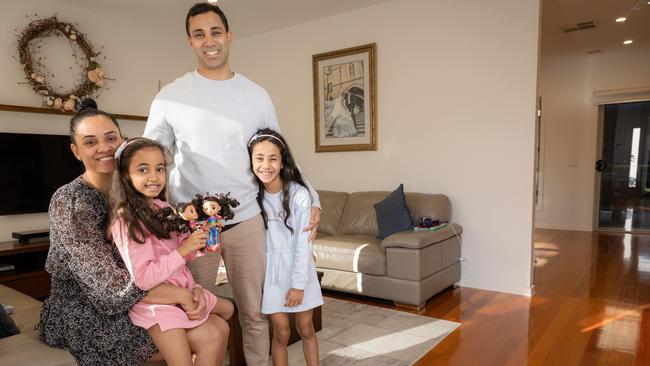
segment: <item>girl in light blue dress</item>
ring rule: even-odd
[[[283,137],[273,130],[265,129],[259,131],[250,139],[248,151],[251,156],[251,166],[259,186],[258,199],[267,228],[267,261],[261,313],[269,315],[273,326],[272,357],[275,366],[288,365],[287,346],[290,334],[289,319],[288,313],[295,313],[296,327],[303,343],[303,350],[306,362],[310,366],[319,364],[318,344],[312,319],[313,309],[323,304],[320,286],[318,282],[309,238],[310,232],[304,232],[303,228],[310,226],[311,200],[309,192]]]

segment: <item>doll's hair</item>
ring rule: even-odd
[[[307,188],[305,181],[301,174],[293,157],[286,141],[282,135],[275,131],[267,128],[258,130],[254,136],[249,140],[248,149],[250,159],[251,169],[254,174],[253,163],[253,150],[255,145],[264,141],[270,142],[277,146],[280,152],[282,167],[279,174],[282,181],[282,191],[283,195],[282,206],[286,214],[284,218],[285,225],[293,235],[294,229],[288,224],[288,220],[291,214],[289,204],[289,186],[292,181]],[[255,175],[255,178],[258,184],[258,194],[257,199],[266,228],[267,226],[268,217],[263,206],[263,202],[265,191],[263,182]]]
[[[157,219],[161,222],[164,228],[167,232],[171,232],[184,233],[191,231],[189,221],[182,217],[182,212],[189,206],[193,204],[190,202],[182,202],[177,204],[172,207],[166,207],[162,208],[158,211],[156,215]]]
[[[202,211],[203,203],[208,202],[217,202],[220,206],[219,215],[225,220],[229,220],[234,218],[234,213],[231,209],[239,206],[239,202],[234,198],[230,197],[230,192],[224,194],[219,194],[211,195],[208,193],[204,196],[200,194],[196,194],[194,200],[193,198],[192,203],[196,208],[197,206],[200,219],[206,219],[208,216]]]
[[[188,221],[189,220],[183,219],[182,214],[189,206],[193,205],[192,202],[180,202],[175,205],[174,204],[174,209],[178,216],[184,220],[184,221]]]
[[[146,138],[135,138],[124,142],[115,155],[117,167],[113,173],[108,197],[111,219],[112,223],[120,217],[128,228],[130,238],[139,243],[144,243],[146,235],[152,234],[159,238],[170,238],[169,232],[161,221],[157,211],[150,203],[148,198],[136,190],[132,183],[128,170],[133,157],[137,151],[151,147],[159,149],[164,158],[165,156],[163,147],[156,141]],[[165,200],[166,190],[166,185],[156,198]]]

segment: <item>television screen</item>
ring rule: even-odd
[[[70,140],[68,136],[58,135],[27,134],[15,133],[0,133],[0,168],[3,176],[0,180],[0,215],[9,215],[29,213],[47,212],[52,194],[61,186],[71,181],[83,173],[83,166],[74,156],[70,149]]]

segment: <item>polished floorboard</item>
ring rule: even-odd
[[[551,230],[535,230],[535,296],[528,297],[468,288],[448,289],[429,300],[421,314],[458,322],[462,325],[414,365],[437,365],[650,365],[650,235],[578,232]],[[390,304],[369,299],[351,298],[355,300],[390,307]]]

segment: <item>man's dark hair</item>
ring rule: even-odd
[[[186,16],[185,25],[187,35],[190,37],[189,22],[190,18],[197,15],[210,12],[213,12],[219,16],[225,28],[225,31],[228,32],[229,28],[228,22],[226,16],[222,10],[216,5],[207,3],[195,3],[189,10]]]

